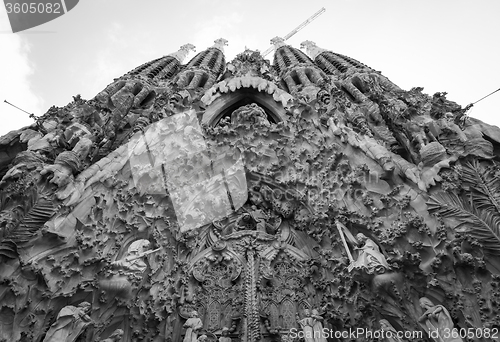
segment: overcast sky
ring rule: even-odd
[[[303,40],[313,40],[320,47],[352,57],[381,72],[396,84],[406,90],[420,85],[429,95],[439,91],[448,92],[448,98],[464,106],[499,88],[500,38],[500,0],[426,0],[412,1],[390,0],[320,0],[280,1],[200,0],[194,1],[134,0],[80,0],[79,4],[68,13],[46,24],[15,34],[11,33],[5,7],[0,7],[0,135],[32,123],[27,115],[3,103],[4,99],[36,115],[43,115],[52,105],[65,106],[76,93],[87,99],[92,98],[116,78],[143,63],[175,51],[185,43],[193,43],[199,52],[212,45],[215,39],[223,37],[230,41],[226,51],[226,61],[230,60],[246,48],[264,50],[268,48],[270,39],[276,36],[284,36],[322,7],[327,8],[324,13],[288,41],[290,45],[298,48]],[[500,127],[500,91],[474,106],[469,115]]]

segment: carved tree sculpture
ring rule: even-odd
[[[315,319],[313,318],[309,309],[305,309],[303,313],[304,315],[305,316],[301,319],[297,314],[297,321],[301,328],[303,333],[304,339],[307,342],[315,342],[314,333]]]
[[[218,342],[232,342],[232,340],[229,336],[229,328],[225,327],[223,327],[221,333],[221,338],[220,336]]]
[[[111,278],[107,279],[103,279],[99,281],[100,286],[103,290],[108,291],[116,295],[126,297],[131,294],[133,284],[138,280],[142,279],[142,275],[148,266],[144,260],[146,256],[154,251],[148,249],[150,245],[149,241],[145,239],[141,239],[133,242],[129,247],[125,256],[121,259],[113,262],[111,266],[113,269]]]

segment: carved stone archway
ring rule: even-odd
[[[273,96],[265,92],[261,92],[256,89],[250,88],[242,88],[233,92],[221,95],[217,98],[207,107],[202,119],[202,124],[215,125],[219,122],[221,118],[242,106],[255,103],[264,109],[266,112],[270,121],[276,122],[286,121],[285,109],[281,103],[276,101]]]

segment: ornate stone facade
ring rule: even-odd
[[[489,341],[499,337],[500,277],[500,129],[466,116],[464,109],[441,94],[425,95],[419,87],[405,92],[378,72],[353,59],[304,42],[308,55],[276,38],[274,64],[248,49],[226,63],[223,38],[182,65],[193,45],[184,45],[179,51],[141,66],[117,79],[91,101],[77,97],[64,108],[51,108],[32,125],[0,137],[0,341],[225,341],[242,342],[382,340],[368,335],[349,339],[336,337],[359,328],[393,333],[385,341]],[[422,332],[422,337],[395,336],[397,332]],[[443,336],[454,326],[459,336]],[[326,330],[329,336],[308,336]]]

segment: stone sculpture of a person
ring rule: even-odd
[[[398,332],[386,319],[382,319],[378,322],[380,323],[381,330],[384,331],[385,341],[388,342],[403,342],[405,341],[398,337]]]
[[[147,267],[147,265],[143,259],[147,254],[145,253],[149,251],[150,242],[145,239],[141,239],[133,242],[128,248],[126,256],[119,260],[115,261],[112,265],[115,267],[120,268],[129,272],[137,273],[141,273],[145,271]]]
[[[385,273],[386,270],[390,269],[390,267],[386,260],[385,256],[381,252],[377,244],[372,240],[367,237],[364,234],[360,233],[355,236],[361,246],[362,247],[356,248],[360,251],[357,260],[353,261],[349,267],[349,271],[356,269],[362,270],[369,274],[380,274]]]
[[[197,311],[192,311],[191,313],[191,317],[185,322],[183,326],[186,330],[185,336],[183,342],[197,342],[198,340],[198,334],[199,330],[201,330],[203,326],[202,320],[198,317],[198,315]]]
[[[222,330],[221,337],[219,337],[219,342],[232,342],[231,338],[229,336],[229,329],[227,327],[223,327]]]
[[[323,317],[319,314],[318,310],[314,309],[311,312],[311,316],[313,319],[313,337],[315,342],[327,342],[327,340],[324,334],[322,320],[323,322]]]
[[[118,296],[125,297],[125,298],[131,295],[132,287],[132,282],[142,279],[144,271],[147,269],[146,256],[160,249],[151,250],[149,249],[150,243],[147,239],[140,239],[133,242],[129,247],[126,254],[119,260],[114,261],[111,265],[113,269],[111,278],[103,279],[99,283],[102,290],[114,292]]]
[[[315,321],[313,317],[312,318],[311,313],[309,309],[304,309],[304,318],[300,319],[297,314],[297,320],[299,324],[302,329],[305,342],[315,342],[314,337],[314,331],[313,329]]]
[[[423,296],[419,301],[421,307],[424,312],[418,321],[424,329],[428,332],[430,337],[432,337],[435,342],[464,342],[459,336],[455,337],[454,338],[452,333],[454,326],[452,319],[447,309],[441,305],[434,305],[431,300]]]
[[[256,224],[256,230],[259,231],[266,232],[266,221],[268,218],[267,214],[262,210],[253,205],[250,214],[252,217]]]
[[[107,339],[100,341],[103,342],[120,342],[124,333],[125,332],[121,329],[116,329]]]
[[[91,306],[89,302],[83,302],[76,307],[69,305],[61,309],[57,316],[56,320],[49,329],[43,341],[44,342],[74,342],[79,337],[86,327],[92,323],[92,321],[88,314],[90,312]]]
[[[64,151],[56,157],[53,165],[48,165],[40,172],[41,176],[46,175],[50,183],[55,184],[58,188],[56,194],[57,198],[63,200],[70,196],[75,191],[74,180],[74,174],[80,169],[81,165],[80,159],[76,153],[72,151]]]

